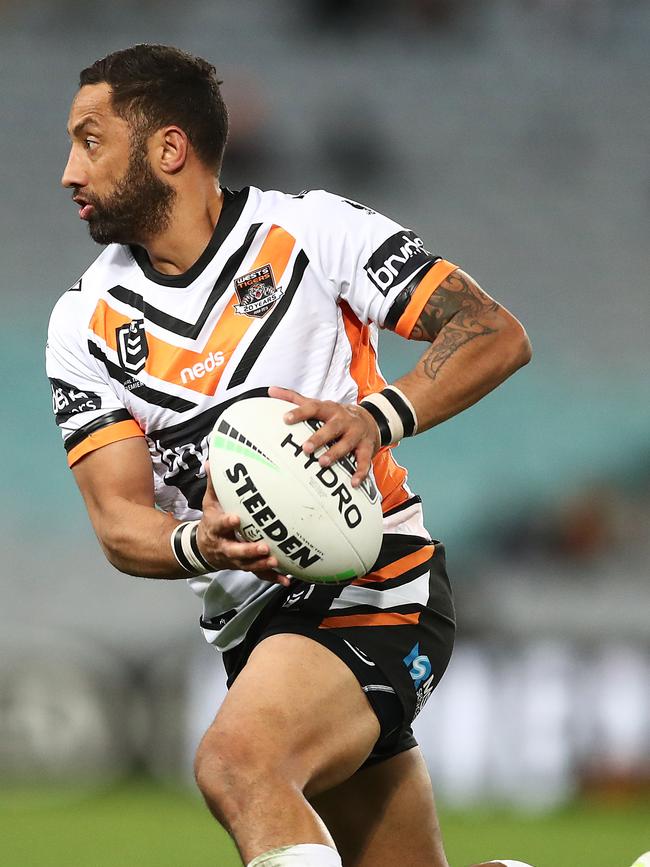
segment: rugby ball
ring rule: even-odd
[[[324,448],[309,456],[302,451],[302,445],[321,424],[317,419],[288,425],[282,417],[296,405],[276,398],[250,397],[233,403],[222,412],[209,437],[210,474],[217,497],[225,511],[237,514],[241,518],[240,535],[250,541],[265,541],[278,561],[278,571],[315,583],[345,583],[369,572],[378,555],[382,539],[381,497],[370,474],[358,488],[352,488],[351,478],[356,469],[351,455],[325,468],[317,462]]]

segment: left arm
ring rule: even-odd
[[[459,269],[449,275],[431,295],[414,326],[410,339],[431,342],[415,368],[394,383],[409,399],[416,410],[419,432],[435,426],[472,405],[492,390],[530,360],[532,353],[530,342],[523,327],[513,315],[495,301],[466,273]]]
[[[394,383],[410,401],[416,412],[419,432],[428,429],[471,406],[531,359],[531,347],[525,330],[515,317],[482,290],[472,278],[457,268],[431,294],[410,334],[410,339],[431,342],[415,368]],[[356,487],[367,474],[372,460],[380,447],[378,426],[370,413],[361,406],[309,399],[287,389],[271,388],[269,396],[284,398],[300,405],[285,417],[289,423],[316,417],[325,423],[304,445],[305,452],[311,452],[331,441],[331,446],[319,459],[322,466],[354,451],[358,470],[352,482]]]

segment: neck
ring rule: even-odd
[[[153,267],[162,274],[175,275],[185,273],[199,258],[209,243],[220,215],[223,203],[223,194],[216,179],[214,183],[199,190],[187,191],[179,189],[168,228],[142,244],[148,255]]]

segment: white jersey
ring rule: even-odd
[[[87,453],[125,438],[145,436],[151,456],[157,506],[180,519],[199,519],[204,490],[208,435],[226,405],[249,394],[265,394],[267,386],[278,385],[317,398],[352,404],[385,385],[376,362],[378,327],[388,327],[408,338],[429,296],[456,266],[428,252],[418,235],[370,209],[320,190],[294,195],[248,188],[236,193],[225,191],[223,208],[210,243],[197,262],[185,274],[169,276],[154,271],[143,248],[110,244],[56,306],[51,318],[46,356],[56,418],[71,467]],[[279,588],[243,571],[221,571],[189,579],[190,586],[203,599],[203,629],[208,640],[224,651],[238,644],[265,603]],[[375,479],[382,494],[386,530],[425,536],[420,505],[406,484],[406,471],[395,462],[389,449],[383,449],[374,460]]]

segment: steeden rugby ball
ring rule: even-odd
[[[382,539],[381,497],[370,474],[357,489],[350,484],[356,466],[350,455],[328,467],[321,467],[317,460],[323,449],[307,456],[301,447],[321,423],[313,420],[289,425],[282,418],[295,405],[287,401],[265,397],[244,398],[228,406],[221,415],[210,435],[209,444],[210,473],[217,497],[225,511],[237,514],[241,518],[240,533],[249,541],[265,541],[280,565],[277,570],[309,582],[336,583],[348,582],[369,572],[378,555]]]

